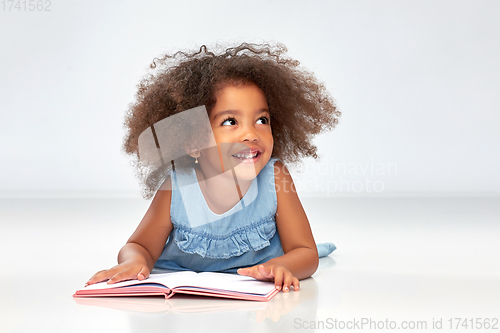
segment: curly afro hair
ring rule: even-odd
[[[152,170],[143,166],[139,161],[138,140],[140,134],[154,123],[175,114],[204,104],[209,114],[216,102],[215,96],[217,91],[229,85],[254,84],[262,90],[267,98],[271,120],[274,145],[272,155],[287,163],[295,163],[304,157],[318,158],[317,149],[312,142],[313,136],[335,127],[341,114],[325,86],[316,79],[313,74],[299,67],[299,62],[286,56],[287,49],[284,45],[254,44],[244,43],[238,46],[220,50],[210,50],[204,45],[196,52],[179,52],[155,58],[150,66],[152,71],[139,83],[135,102],[130,105],[127,111],[124,124],[127,131],[123,145],[124,151],[134,157],[135,166],[143,187],[143,196],[148,199],[152,197],[163,181],[171,167],[168,163],[162,170]]]

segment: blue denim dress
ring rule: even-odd
[[[156,268],[165,269],[203,271],[234,272],[239,268],[257,265],[284,254],[276,227],[275,217],[277,206],[277,202],[274,179],[274,164],[278,159],[272,158],[252,182],[248,191],[236,205],[223,214],[217,214],[211,211],[206,202],[197,181],[194,169],[186,173],[171,171],[172,190],[171,209],[170,213],[173,229],[159,258],[155,264]]]

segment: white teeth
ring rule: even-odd
[[[245,154],[238,153],[233,155],[233,156],[238,158],[241,159],[251,159],[255,158],[258,154],[258,152],[256,152],[252,154],[251,153]]]

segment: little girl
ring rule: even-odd
[[[124,150],[134,157],[139,176],[142,180],[145,198],[155,197],[139,226],[119,252],[117,266],[96,273],[86,284],[108,280],[108,284],[131,279],[146,279],[153,268],[202,271],[234,272],[261,280],[274,281],[277,289],[287,292],[290,288],[299,289],[299,280],[311,276],[318,268],[318,254],[327,255],[335,249],[333,244],[316,246],[309,223],[284,162],[293,163],[306,156],[317,158],[316,148],[311,141],[313,136],[336,125],[340,114],[325,87],[310,73],[298,68],[299,62],[285,56],[286,47],[280,46],[245,44],[218,53],[210,51],[204,46],[194,53],[179,52],[154,60],[151,67],[155,71],[140,82],[135,103],[130,106],[125,122],[128,132],[124,142]]]

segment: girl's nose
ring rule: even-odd
[[[244,142],[250,142],[257,141],[258,139],[258,135],[255,128],[252,126],[246,126],[243,130],[241,137],[241,141]]]

